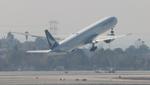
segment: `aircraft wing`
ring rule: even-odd
[[[48,53],[52,50],[30,50],[25,52],[30,53],[39,53],[40,54],[44,53]]]
[[[101,36],[97,39],[94,41],[92,42],[102,42],[106,40],[112,40],[120,38],[131,35],[131,33],[129,33],[127,34],[120,35],[114,36]]]

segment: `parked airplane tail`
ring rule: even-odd
[[[59,44],[49,32],[48,30],[45,30],[45,34],[49,45],[50,49],[53,49],[59,45]]]

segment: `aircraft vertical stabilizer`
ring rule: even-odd
[[[50,34],[48,30],[45,30],[46,37],[49,45],[50,49],[53,49],[59,45],[58,43],[51,34]]]

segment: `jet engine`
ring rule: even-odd
[[[110,32],[111,33],[107,35],[109,36],[112,37],[110,36],[115,36],[115,34],[113,28],[112,28]],[[110,43],[116,39],[106,39],[108,40],[104,40],[104,42],[109,44]]]

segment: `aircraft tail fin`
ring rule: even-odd
[[[50,49],[53,49],[59,45],[58,43],[54,38],[49,32],[48,30],[45,30],[45,34],[49,45]]]

